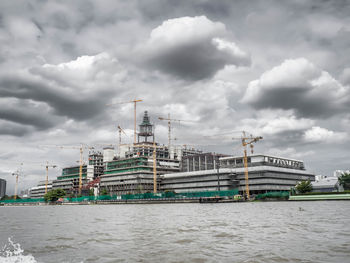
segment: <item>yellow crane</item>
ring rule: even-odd
[[[191,120],[186,120],[174,119],[170,118],[170,113],[168,113],[168,117],[167,118],[163,117],[158,117],[159,120],[166,121],[168,122],[168,148],[170,152],[171,142],[172,138],[171,137],[171,132],[172,128],[171,123],[174,122],[196,122]]]
[[[134,99],[134,100],[122,102],[113,103],[109,104],[105,104],[108,106],[116,105],[121,104],[134,103],[134,143],[135,145],[137,141],[136,126],[136,112],[137,104],[138,102],[142,102],[144,100],[140,99]]]
[[[154,140],[153,145],[153,193],[157,193],[157,168],[156,164],[157,166],[156,149],[158,148],[162,148],[162,146],[157,146]]]
[[[248,201],[250,198],[249,182],[248,169],[248,163],[247,150],[247,146],[249,145],[251,149],[251,153],[253,153],[253,147],[254,147],[253,143],[257,142],[262,139],[264,138],[260,136],[255,137],[252,135],[247,135],[245,131],[242,132],[242,137],[240,138],[232,138],[235,139],[240,139],[243,147],[244,153],[244,158],[245,178],[245,190]]]

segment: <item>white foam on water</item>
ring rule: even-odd
[[[12,238],[8,238],[8,243],[4,245],[4,246],[0,251],[0,263],[38,263],[32,255],[25,255],[23,254],[24,250],[22,249],[21,248],[19,243],[15,243],[10,239]]]

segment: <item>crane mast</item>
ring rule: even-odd
[[[244,152],[244,159],[245,177],[245,190],[248,201],[250,198],[249,182],[248,169],[248,163],[247,150],[247,146],[249,145],[251,149],[252,154],[253,152],[253,143],[254,143],[264,138],[260,136],[256,137],[251,136],[253,135],[247,136],[245,132],[243,130],[243,135],[241,139]]]
[[[54,165],[50,165],[48,161],[47,161],[45,166],[46,170],[46,174],[45,187],[45,194],[47,194],[48,190],[47,192],[48,184],[48,171],[51,166],[51,168],[55,168],[58,166]]]

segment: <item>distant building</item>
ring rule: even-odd
[[[330,176],[332,177],[326,177],[314,182],[312,182],[313,192],[334,192],[343,191],[343,187],[339,185],[338,177],[334,176]]]
[[[40,181],[37,186],[33,187],[29,189],[29,197],[32,198],[43,198],[45,194],[46,190],[46,181]],[[51,190],[52,190],[52,181],[48,181],[47,188],[47,192]]]
[[[1,198],[6,195],[6,180],[0,178],[0,198]]]

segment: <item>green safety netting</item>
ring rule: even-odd
[[[13,200],[15,199],[4,200],[0,201],[0,203],[30,203],[45,202],[44,199],[45,198],[39,198],[33,199],[29,198],[27,199],[19,199]]]
[[[269,198],[288,198],[289,196],[289,192],[287,191],[282,191],[278,192],[268,192],[263,194],[259,194],[255,196],[255,199],[259,200]]]
[[[119,196],[115,195],[109,196],[111,195],[97,196],[98,197],[92,196],[87,196],[72,198],[64,198],[62,202],[87,202],[92,201],[115,200],[126,200],[149,199],[155,199],[174,198],[178,199],[191,198],[210,197],[217,196],[226,197],[224,196],[232,197],[238,194],[238,188],[233,190],[221,191],[209,191],[193,192],[177,193],[169,191],[153,194],[155,193],[131,194],[127,194]],[[31,203],[46,202],[42,197],[37,199],[28,199],[6,200],[0,201],[0,203]]]

